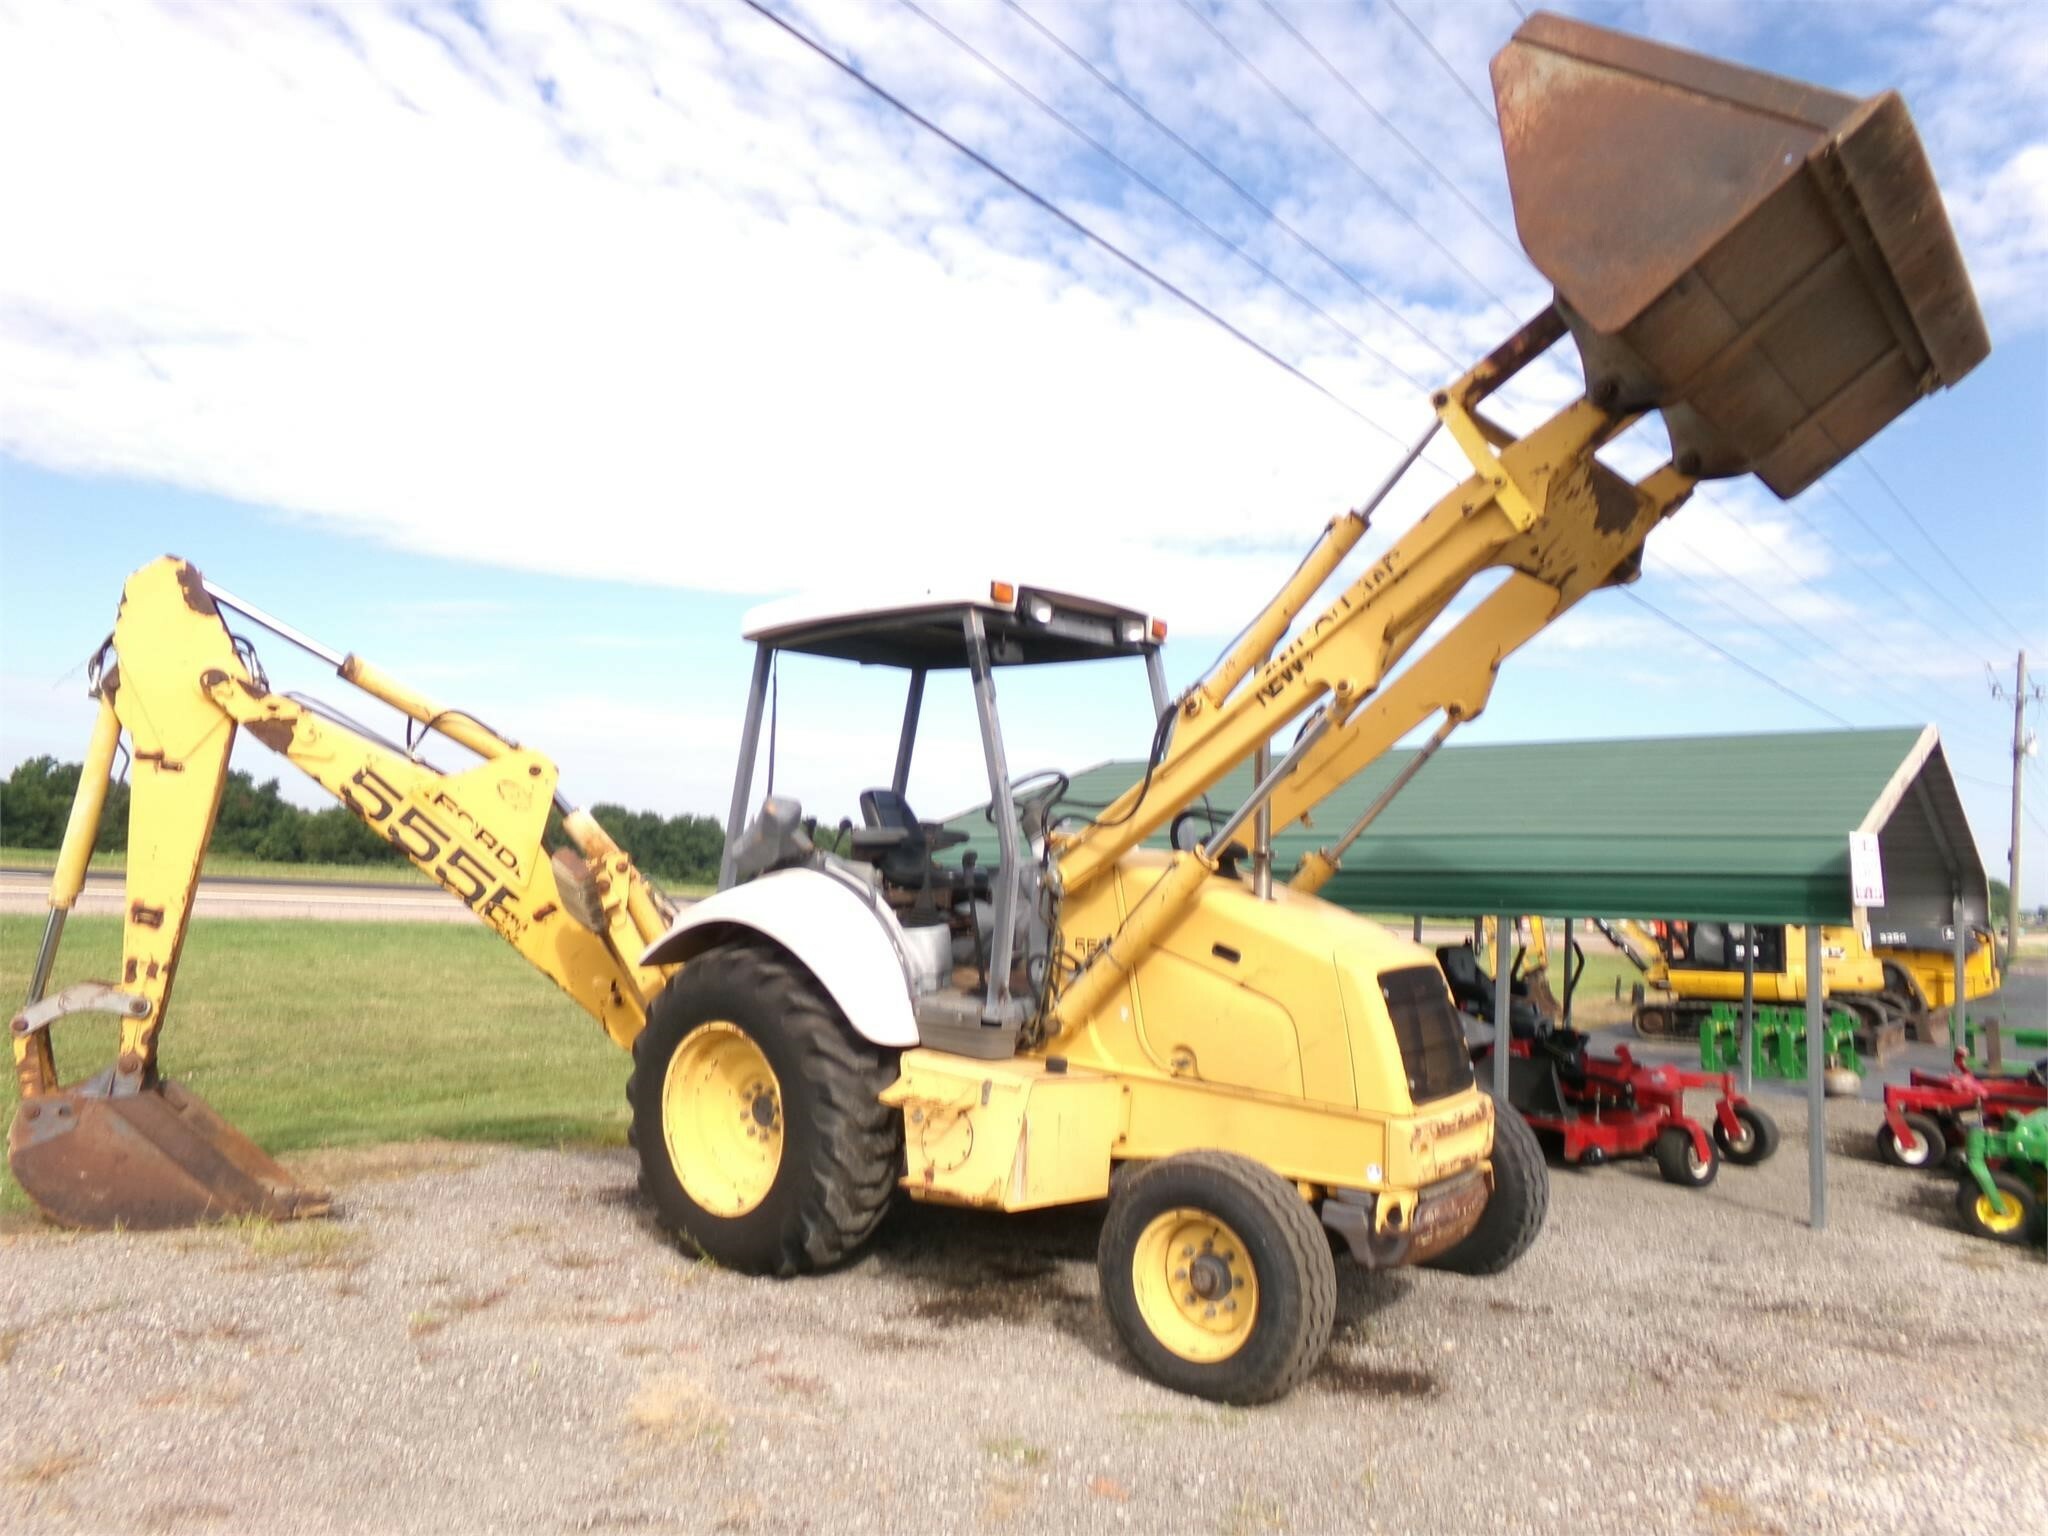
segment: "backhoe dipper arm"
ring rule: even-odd
[[[665,904],[592,818],[570,807],[564,824],[583,854],[546,857],[541,842],[557,784],[555,766],[458,712],[438,709],[355,658],[324,651],[256,610],[233,606],[335,664],[340,675],[485,758],[476,768],[450,775],[320,706],[272,693],[246,644],[229,635],[213,591],[190,565],[166,557],[140,570],[128,581],[111,643],[118,662],[95,675],[99,714],[52,887],[50,924],[32,978],[30,999],[12,1030],[17,1077],[31,1134],[18,1127],[15,1141],[49,1141],[52,1126],[99,1103],[136,1099],[158,1085],[157,1052],[204,854],[216,816],[238,727],[285,756],[458,898],[592,1014],[616,1042],[630,1045],[665,972],[639,966],[635,958],[666,926]],[[120,732],[125,727],[134,746],[121,972],[116,984],[85,983],[44,999],[63,919],[82,885]],[[80,1011],[111,1012],[121,1020],[120,1049],[112,1071],[86,1085],[60,1086],[48,1031],[56,1019]],[[232,1138],[226,1161],[262,1154],[180,1089],[173,1116],[205,1140]],[[168,1159],[202,1187],[221,1147],[194,1148],[184,1131]],[[50,1116],[34,1113],[36,1101],[55,1098]],[[167,1119],[146,1104],[130,1112]]]

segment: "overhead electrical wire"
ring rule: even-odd
[[[1320,64],[1327,73],[1371,116],[1396,140],[1420,161],[1455,198],[1520,261],[1525,256],[1519,243],[1500,228],[1494,219],[1393,122],[1272,0],[1258,0],[1261,7]],[[1453,79],[1462,85],[1454,71],[1450,71]],[[1438,56],[1448,72],[1451,66]]]
[[[1002,0],[1003,4],[1158,131],[1224,183],[1245,202],[1302,246],[1439,356],[1453,369],[1462,371],[1467,363],[1446,349],[1347,267],[1244,186],[1241,182],[1150,109],[1128,89],[1105,72],[1017,0]]]
[[[1386,6],[1442,66],[1463,94],[1491,125],[1499,121],[1494,111],[1467,83],[1451,62],[1441,53],[1428,35],[1395,0],[1382,0]]]
[[[1910,507],[1866,454],[1859,449],[1854,456],[1861,467],[1871,476],[1913,527],[1948,567],[1965,589],[1991,614],[2007,627],[2021,644],[2025,643],[2025,633],[1987,597],[1927,529]]]
[[[1478,290],[1485,294],[1513,320],[1520,321],[1510,302],[1476,273],[1443,242],[1377,178],[1325,130],[1278,85],[1191,0],[1177,0],[1183,10],[1195,20],[1290,112],[1380,196],[1383,201],[1406,221]]]
[[[913,0],[898,0],[898,4],[912,13],[1129,177],[1178,212],[1184,219],[1375,358],[1423,395],[1430,395],[1432,388],[1249,252],[1242,245],[1215,228],[1191,208],[1037,94],[982,51]]]
[[[1379,434],[1405,448],[1406,444],[1390,429],[1266,346],[1179,286],[1126,251],[905,102],[759,0],[741,0],[748,7],[877,97],[1040,209],[1059,220],[1090,243],[1151,282],[1231,335],[1236,340],[1305,384]],[[1013,0],[1004,3],[1189,154],[1232,186],[1233,190],[1381,305],[1399,318],[1424,341],[1456,366],[1453,355],[1403,318],[1333,258],[1289,226],[1178,133],[1167,126],[1129,92],[1113,82],[1069,44]],[[1625,587],[1620,594],[1697,643],[1783,695],[1846,728],[1854,728],[1852,722],[1718,644]],[[1001,68],[908,0],[899,1],[939,30],[1074,133],[1213,236],[1215,232],[1172,197],[1160,191],[1157,186],[1018,83]],[[1371,184],[1379,184],[1280,90],[1188,0],[1180,0],[1182,7],[1208,30],[1260,82]],[[1440,250],[1483,291],[1512,316],[1505,299],[1480,280],[1424,228],[1415,217],[1389,196],[1386,200]],[[1764,605],[1825,649],[1834,650],[1810,630],[1762,598]],[[1414,385],[1415,380],[1361,338],[1346,332]],[[1295,291],[1254,260],[1252,264],[1290,293]],[[1431,53],[1449,70],[1448,62],[1432,48]],[[1796,648],[1787,645],[1788,651],[1805,659]],[[1737,518],[1736,524],[1756,536]],[[1328,319],[1327,312],[1307,301]],[[1431,462],[1431,467],[1448,474],[1441,467]],[[1276,20],[1286,21],[1275,12]],[[1782,637],[1772,636],[1784,645]],[[1703,582],[1699,590],[1708,591]]]
[[[918,111],[759,0],[739,1],[887,104],[1120,263],[1143,276],[1274,365],[1300,381],[1398,447],[1408,446],[1400,436],[1132,255]]]
[[[1763,683],[1848,730],[1856,728],[1851,721],[1802,694],[1785,683],[1751,664],[1657,607],[1627,587],[1614,589],[1622,596]]]

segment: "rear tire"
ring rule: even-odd
[[[1967,1175],[1959,1182],[1957,1204],[1964,1229],[1974,1235],[2009,1244],[2026,1244],[2040,1240],[2044,1214],[2040,1198],[2026,1179],[2000,1168],[1991,1172],[1992,1181],[2004,1199],[1995,1210],[1972,1176]]]
[[[1104,1308],[1121,1343],[1145,1374],[1169,1388],[1217,1402],[1245,1405],[1271,1401],[1291,1391],[1321,1361],[1334,1321],[1336,1279],[1331,1244],[1317,1216],[1292,1183],[1256,1161],[1235,1154],[1199,1150],[1162,1159],[1127,1175],[1113,1191],[1097,1251]]]
[[[1698,1189],[1712,1184],[1717,1176],[1720,1159],[1710,1140],[1707,1159],[1703,1162],[1698,1159],[1692,1136],[1680,1126],[1669,1126],[1660,1132],[1654,1146],[1654,1153],[1661,1175],[1667,1182],[1684,1187]]]
[[[689,961],[656,998],[636,1045],[627,1093],[642,1181],[661,1226],[720,1264],[747,1273],[787,1276],[828,1267],[850,1256],[870,1236],[889,1207],[901,1161],[900,1118],[878,1099],[897,1074],[894,1056],[860,1039],[816,980],[789,955],[767,946],[733,944]],[[762,1088],[744,1103],[733,1097],[756,1089],[720,1068],[719,1061],[743,1063]]]
[[[1765,1111],[1745,1102],[1735,1107],[1734,1114],[1743,1131],[1739,1137],[1730,1137],[1717,1116],[1712,1128],[1712,1138],[1721,1155],[1728,1161],[1741,1166],[1755,1166],[1768,1160],[1779,1147],[1780,1133],[1775,1121]]]
[[[1475,1229],[1447,1251],[1423,1262],[1424,1266],[1478,1277],[1498,1273],[1515,1263],[1534,1242],[1545,1220],[1549,1193],[1548,1169],[1535,1133],[1517,1111],[1497,1104],[1492,1159],[1495,1187]]]
[[[1896,1167],[1915,1169],[1935,1168],[1943,1165],[1948,1149],[1947,1142],[1937,1122],[1930,1116],[1915,1112],[1902,1115],[1912,1139],[1910,1143],[1900,1141],[1888,1121],[1881,1125],[1877,1133],[1878,1152],[1882,1160]]]

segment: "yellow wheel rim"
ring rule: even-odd
[[[1213,1363],[1234,1355],[1251,1335],[1258,1313],[1258,1280],[1245,1245],[1231,1227],[1204,1211],[1180,1207],[1155,1217],[1140,1234],[1132,1259],[1132,1279],[1139,1310],[1150,1333],[1178,1357],[1198,1363]]]
[[[687,1196],[702,1209],[718,1217],[737,1218],[757,1208],[772,1189],[780,1166],[784,1139],[784,1122],[778,1080],[759,1046],[733,1023],[712,1020],[697,1027],[680,1043],[668,1062],[662,1089],[663,1135],[671,1163]]]
[[[1980,1192],[1976,1198],[1975,1211],[1977,1220],[1986,1231],[2002,1234],[2017,1230],[2021,1222],[2023,1210],[2022,1202],[2010,1193],[2001,1192],[1998,1203]]]

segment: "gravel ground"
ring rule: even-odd
[[[1953,1229],[1950,1183],[1871,1161],[1872,1106],[1831,1104],[1832,1230],[1804,1229],[1805,1144],[1792,1114],[1779,1158],[1693,1193],[1661,1185],[1647,1162],[1554,1176],[1550,1226],[1522,1265],[1495,1280],[1343,1269],[1337,1338],[1321,1374],[1288,1401],[1259,1411],[1221,1410],[1156,1389],[1121,1362],[1095,1300],[1093,1211],[1014,1219],[908,1208],[849,1270],[792,1284],[750,1280],[693,1261],[657,1240],[637,1203],[629,1154],[421,1147],[326,1155],[301,1166],[340,1191],[341,1219],[299,1227],[82,1238],[31,1230],[0,1238],[0,1379],[13,1406],[0,1429],[0,1507],[10,1531],[704,1530],[797,1532],[879,1528],[1243,1532],[1497,1530],[1709,1533],[2048,1528],[2048,1442],[2039,1374],[2048,1356],[2048,1264]]]

